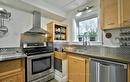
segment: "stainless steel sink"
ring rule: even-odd
[[[75,52],[87,52],[87,48],[86,50],[84,49],[76,49]]]

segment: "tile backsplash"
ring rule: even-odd
[[[103,46],[116,47],[120,47],[120,45],[125,45],[123,44],[127,44],[125,42],[122,44],[121,37],[122,37],[121,34],[123,33],[130,32],[130,28],[127,28],[123,29],[117,29],[111,30],[107,30],[103,32]],[[112,37],[111,38],[107,38],[105,37],[106,33],[111,33],[112,35]],[[127,37],[125,35],[123,39]],[[130,37],[130,35],[127,36]]]

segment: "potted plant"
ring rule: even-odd
[[[96,40],[97,32],[98,31],[92,30],[91,30],[88,35],[90,40],[91,41],[95,41]]]
[[[78,35],[78,40],[81,42],[83,38],[83,35]]]

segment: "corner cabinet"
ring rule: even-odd
[[[105,30],[106,29],[113,29],[125,27],[129,27],[130,25],[130,11],[129,7],[130,3],[130,0],[100,0],[100,23],[101,29]]]
[[[51,22],[47,24],[47,31],[51,34],[49,35],[51,39],[50,40],[50,41],[54,41],[52,42],[57,41],[67,41],[67,25],[54,22]]]
[[[4,61],[0,62],[0,67],[1,65],[0,70],[0,82],[25,82],[25,64],[24,66],[25,62],[24,59],[18,59],[14,60]]]
[[[89,63],[87,59],[85,58],[80,57],[72,55],[68,55],[68,78],[69,82],[89,82],[89,64],[88,66]]]

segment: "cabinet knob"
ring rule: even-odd
[[[110,23],[107,25],[114,25],[116,23]]]

